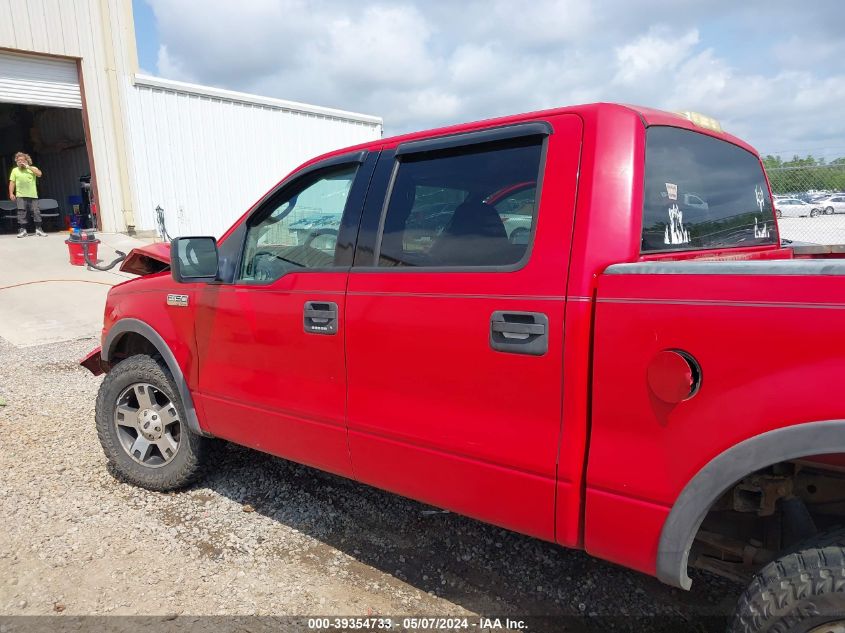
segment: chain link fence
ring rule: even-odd
[[[829,245],[845,245],[845,161],[831,164],[815,164],[766,167],[771,184],[781,238],[789,241]]]

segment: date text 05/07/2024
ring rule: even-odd
[[[405,617],[400,620],[388,617],[377,616],[362,617],[308,618],[307,623],[308,630],[328,630],[341,631],[364,630],[389,630],[393,629],[412,630],[444,631],[474,629],[481,631],[504,630],[518,631],[524,629],[526,625],[524,621],[507,618],[495,618],[481,617],[477,619],[461,618],[429,617]]]

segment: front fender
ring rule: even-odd
[[[129,333],[135,333],[145,338],[155,347],[173,377],[187,415],[187,424],[190,430],[198,435],[209,436],[200,425],[191,393],[183,372],[172,351],[162,336],[148,324],[135,318],[123,318],[113,324],[104,338],[101,356],[104,362],[109,363],[113,361],[116,348],[121,337]]]

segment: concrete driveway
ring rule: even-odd
[[[0,235],[0,336],[16,346],[23,347],[70,340],[99,334],[102,324],[105,297],[110,287],[133,277],[114,268],[108,272],[88,270],[86,266],[74,266],[69,263],[68,249],[64,242],[68,233],[48,233],[47,238],[31,236],[19,239],[14,235]],[[145,242],[120,234],[97,234],[101,241],[98,256],[102,264],[112,262],[116,250],[127,252]]]

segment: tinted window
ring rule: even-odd
[[[518,263],[527,251],[537,211],[536,197],[541,158],[542,138],[532,137],[503,143],[402,156],[395,179],[385,217],[378,259],[378,266],[504,266]]]
[[[338,233],[349,192],[357,170],[357,165],[343,167],[321,175],[306,177],[305,181],[285,190],[280,197],[271,200],[250,219],[244,256],[239,277],[241,281],[263,283],[272,282],[291,270],[333,267]]]
[[[761,166],[756,156],[737,146],[700,133],[671,127],[652,127],[647,131],[642,246],[643,252],[677,250],[688,250],[773,244],[777,242],[772,203]]]

